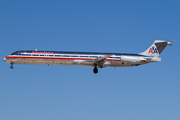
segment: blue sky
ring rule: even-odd
[[[180,3],[178,0],[154,0],[150,1],[142,0],[138,0],[134,1],[130,0],[123,1],[117,0],[110,1],[104,0],[93,0],[89,1],[85,0],[50,1],[44,0],[31,0],[27,1],[19,0],[14,1],[9,0],[0,2],[0,56],[2,60],[0,63],[0,120],[37,120],[41,119],[46,120],[52,119],[75,120],[92,120],[96,119],[101,120],[117,120],[121,119],[128,120],[167,120],[171,119],[176,120],[180,120],[180,90],[179,86],[180,82],[179,48],[180,30],[180,11],[179,7]],[[43,50],[66,51],[99,52],[134,53],[138,53],[147,49],[155,40],[176,40],[171,47],[167,47],[160,56],[163,61],[136,67],[114,68],[111,67],[100,69],[98,74],[94,75],[91,67],[73,66],[58,66],[36,65],[15,65],[13,70],[9,69],[10,65],[4,62],[3,59],[6,55],[18,50]]]

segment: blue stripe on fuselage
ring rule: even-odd
[[[25,50],[19,50],[21,51],[17,51],[11,54],[12,55],[16,55],[20,53],[25,53],[40,52],[44,52],[56,54],[73,54],[78,55],[76,54],[81,55],[110,55],[110,54],[118,56],[124,55],[127,56],[145,56],[143,55],[137,54],[133,54],[119,53],[109,53],[95,52],[75,52],[61,51],[39,51]]]

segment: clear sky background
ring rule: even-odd
[[[59,0],[55,1],[39,0],[0,0],[0,56],[1,60],[0,65],[0,120],[121,120],[180,120],[180,67],[179,63],[180,41],[180,4],[179,0],[107,0]],[[99,69],[99,74],[93,74],[93,67],[73,66],[67,66],[27,65],[15,65],[13,70],[10,69],[10,64],[4,62],[3,59],[6,55],[18,50],[37,50],[69,51],[92,52],[138,53],[147,49],[155,40],[176,40],[173,45],[165,49],[160,56],[162,60],[161,62],[148,64],[136,67],[107,68]]]

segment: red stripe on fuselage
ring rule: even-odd
[[[4,58],[21,58],[34,59],[60,59],[73,60],[93,60],[93,58],[80,58],[66,57],[41,57],[37,56],[39,57],[29,56],[7,56]],[[108,59],[107,57],[107,61],[120,61],[120,59]]]

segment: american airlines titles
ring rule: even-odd
[[[32,54],[55,54],[52,52],[41,52],[33,51]]]

